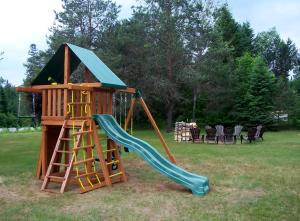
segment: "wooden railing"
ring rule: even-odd
[[[42,118],[48,117],[46,118],[57,117],[63,117],[65,116],[64,109],[64,89],[43,89],[42,92]]]
[[[68,104],[71,100],[72,92],[73,90],[74,101],[80,102],[80,95],[81,91],[90,91],[91,95],[91,114],[112,114],[113,98],[113,93],[117,91],[114,89],[109,89],[101,88],[101,83],[89,83],[88,86],[76,85],[72,84],[64,85],[66,84],[56,85],[42,85],[30,87],[18,87],[17,91],[40,93],[42,94],[42,120],[64,120],[68,115]],[[132,93],[135,91],[133,88],[123,90],[119,90],[125,92]],[[76,107],[76,115],[79,115],[82,107],[79,104],[77,109]]]
[[[92,108],[94,114],[112,114],[112,98],[113,94],[111,91],[107,90],[108,91],[102,90],[100,91],[94,91],[94,105],[93,103],[94,108]]]

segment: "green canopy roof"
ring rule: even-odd
[[[81,62],[85,65],[97,80],[101,83],[103,87],[120,89],[127,88],[127,85],[114,73],[90,50],[86,49],[68,43],[66,44],[70,50],[70,69],[71,73],[76,69]],[[54,81],[58,83],[63,84],[64,80],[64,49],[65,43],[59,47],[59,48],[54,55],[35,79],[32,83],[32,85],[45,85],[50,84],[48,78],[51,77]]]

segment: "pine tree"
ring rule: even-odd
[[[42,52],[38,51],[36,44],[31,44],[28,53],[29,58],[28,56],[26,63],[24,65],[26,69],[26,73],[25,74],[26,76],[23,83],[25,86],[29,86],[41,70],[44,65],[42,54]]]
[[[7,113],[7,109],[8,103],[4,88],[1,85],[0,88],[0,113],[5,113],[5,114]]]
[[[274,111],[273,104],[273,100],[272,96],[274,92],[274,75],[270,72],[269,72],[267,67],[262,58],[258,56],[255,58],[253,68],[251,75],[249,85],[250,83],[249,89],[245,97],[247,103],[246,110],[248,118],[248,126],[254,126],[260,124],[266,125],[270,125],[273,121],[272,116],[272,111]]]

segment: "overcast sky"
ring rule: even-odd
[[[8,80],[15,85],[20,85],[24,77],[25,70],[23,66],[27,58],[28,49],[31,43],[36,43],[39,50],[47,48],[46,41],[46,36],[48,32],[48,28],[53,24],[54,18],[53,10],[61,10],[61,0],[0,0],[0,51],[4,51],[4,58],[0,63],[0,76]],[[276,27],[282,38],[286,39],[289,37],[295,42],[298,48],[300,47],[300,0],[229,0],[227,1],[235,19],[239,22],[249,21],[255,33],[268,30],[272,27]],[[120,14],[120,18],[126,18],[131,16],[131,6],[137,2],[134,0],[114,0],[123,7]]]

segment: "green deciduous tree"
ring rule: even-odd
[[[50,29],[51,33],[48,38],[48,43],[51,50],[55,51],[62,43],[69,42],[84,47],[93,49],[98,48],[104,43],[104,38],[105,32],[112,28],[116,22],[119,11],[119,6],[118,6],[110,0],[62,0],[62,6],[63,10],[60,12],[55,12],[55,24]]]
[[[289,39],[285,41],[281,39],[275,28],[270,29],[272,30],[266,32],[262,32],[257,35],[255,39],[255,49],[257,54],[261,54],[267,64],[276,77],[283,77],[287,81],[290,71],[294,69],[297,64],[297,61],[299,56],[295,44]]]

